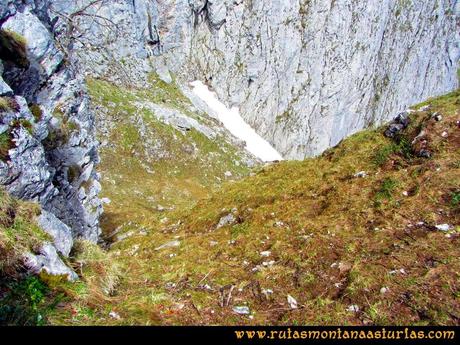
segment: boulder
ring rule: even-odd
[[[54,215],[51,213],[43,210],[41,214],[38,219],[38,223],[41,228],[53,238],[53,243],[57,251],[65,257],[68,257],[73,246],[73,241],[71,229]]]
[[[46,243],[42,245],[38,254],[26,253],[24,257],[25,265],[32,273],[36,274],[40,274],[43,272],[53,276],[61,276],[66,277],[66,279],[70,281],[74,281],[78,279],[78,275],[66,265],[59,256],[56,249],[51,243]]]

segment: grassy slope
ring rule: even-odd
[[[430,111],[413,113],[411,125],[405,132],[399,145],[384,137],[381,129],[364,131],[351,137],[319,157],[301,162],[285,162],[261,169],[255,176],[226,184],[197,203],[194,208],[182,205],[167,213],[167,221],[137,201],[139,197],[129,194],[130,184],[123,185],[124,179],[138,176],[116,169],[123,176],[107,193],[114,199],[109,212],[115,214],[128,213],[137,223],[131,225],[131,236],[114,244],[104,260],[117,265],[122,272],[121,279],[107,295],[96,287],[82,298],[77,294],[50,319],[51,323],[64,324],[368,324],[458,324],[460,315],[459,286],[460,264],[459,234],[460,214],[460,132],[457,122],[460,118],[460,95],[459,91],[428,102],[433,105]],[[414,157],[409,144],[423,128],[434,158],[426,159]],[[219,219],[232,211],[236,214],[237,223],[216,229]],[[250,306],[252,316],[239,316],[232,311],[233,306]],[[434,225],[445,223],[455,226],[448,234],[434,229]],[[155,250],[159,245],[180,239],[180,247]],[[157,193],[140,174],[139,180],[145,193]],[[299,308],[291,311],[287,302],[288,294],[298,300]],[[229,305],[221,306],[222,294],[227,294],[234,285]],[[434,111],[440,111],[444,119],[439,123],[429,118]],[[87,282],[98,277],[94,271],[82,276]],[[367,178],[352,177],[358,171],[366,171]],[[119,314],[120,319],[108,317],[111,310]],[[270,257],[261,257],[261,251],[271,251]],[[353,305],[359,306],[359,312],[347,311]],[[103,164],[108,174],[114,168]],[[450,134],[446,139],[441,136],[444,130]]]
[[[184,96],[175,83],[166,84],[152,74],[149,89],[124,89],[102,80],[91,79],[87,81],[90,95],[98,113],[98,134],[100,141],[111,143],[100,149],[101,163],[99,170],[102,175],[103,197],[109,198],[112,202],[106,206],[102,222],[105,239],[109,242],[132,236],[144,236],[148,238],[158,232],[158,224],[167,220],[172,209],[191,209],[196,201],[209,195],[210,191],[219,189],[224,180],[230,181],[249,175],[250,169],[245,163],[248,155],[244,154],[220,134],[212,141],[196,130],[183,132],[158,120],[150,110],[140,109],[139,103],[151,102],[180,112],[211,128],[216,126],[214,120],[201,113],[194,111],[190,101]],[[111,295],[113,286],[118,285],[118,278],[130,268],[121,260],[117,260],[117,251],[107,253],[84,242],[72,254],[75,268],[84,280],[73,286],[69,284],[54,284],[55,291],[66,293],[74,303],[63,306],[64,315],[58,309],[50,319],[52,323],[112,323],[108,315],[113,308]],[[230,178],[224,175],[229,171],[233,174]]]
[[[216,140],[210,140],[194,129],[184,133],[158,120],[151,111],[139,109],[135,104],[141,102],[152,102],[179,111],[207,125],[212,125],[213,120],[191,111],[191,105],[175,84],[167,84],[152,75],[150,89],[125,90],[100,80],[89,80],[88,84],[93,103],[104,110],[105,120],[113,123],[113,128],[103,136],[100,132],[101,139],[113,144],[101,149],[101,163],[100,170],[103,176],[103,195],[113,201],[107,206],[103,221],[106,233],[111,233],[121,226],[130,228],[127,222],[141,223],[147,218],[163,219],[164,214],[158,211],[158,205],[168,208],[181,207],[189,208],[194,201],[207,195],[210,188],[217,188],[225,178],[224,173],[231,170],[235,178],[249,174],[249,170],[235,148],[219,136]],[[142,124],[137,123],[138,118],[142,119]],[[153,138],[152,142],[146,141]]]

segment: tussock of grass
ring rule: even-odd
[[[1,134],[0,135],[0,160],[5,161],[9,160],[9,150],[13,148],[14,147],[14,143],[12,141],[11,135],[9,132],[5,132]]]
[[[376,194],[374,199],[375,199],[375,204],[380,205],[383,200],[391,201],[393,197],[393,193],[394,193],[398,185],[398,181],[388,177],[384,179],[381,183],[381,185]]]
[[[11,110],[10,103],[6,97],[0,97],[0,112],[7,112]]]
[[[17,128],[21,127],[28,131],[32,136],[33,132],[33,125],[29,120],[23,119],[18,119],[20,120],[15,120],[11,123],[11,127],[13,128]]]
[[[42,120],[43,118],[43,111],[40,106],[41,105],[35,104],[33,104],[29,106],[29,108],[36,122],[38,122]]]
[[[63,111],[59,105],[57,105],[52,115],[59,120],[59,124],[57,127],[53,127],[49,126],[49,133],[47,138],[45,139],[44,144],[48,149],[52,149],[57,147],[61,145],[65,145],[70,139],[73,134],[80,131],[80,126],[75,120],[71,118]],[[41,112],[39,105],[38,108],[32,109],[34,116],[37,121],[41,120],[43,113],[39,113],[38,110],[39,108]]]
[[[22,255],[28,251],[33,251],[45,240],[49,239],[47,235],[36,225],[35,218],[39,213],[39,207],[35,204],[18,201],[11,197],[1,189],[0,192],[0,275],[11,276],[20,271],[22,264]]]
[[[6,112],[11,112],[9,111],[18,112],[19,110],[19,106],[16,100],[12,97],[0,97],[0,114]]]
[[[90,288],[97,290],[101,290],[107,296],[113,294],[118,284],[119,284],[122,272],[121,267],[103,250],[99,246],[87,241],[80,240],[75,243],[74,249],[73,260],[75,266],[83,270],[81,273]]]
[[[49,236],[40,229],[36,223],[35,219],[40,210],[38,205],[16,200],[0,189],[0,325],[41,325],[46,323],[46,314],[55,306],[55,300],[47,298],[49,290],[45,283],[37,277],[28,277],[24,275],[23,255],[28,252],[36,252],[41,244],[45,241],[50,241]]]
[[[64,294],[63,302],[70,299],[73,301],[72,306],[66,305],[65,307],[55,309],[49,313],[49,323],[56,324],[60,324],[63,315],[71,319],[73,323],[81,325],[89,324],[89,320],[98,319],[100,324],[110,324],[111,320],[107,320],[108,315],[116,306],[113,300],[124,273],[124,269],[118,261],[112,256],[95,244],[84,240],[77,240],[71,254],[71,264],[76,272],[81,276],[81,281],[74,283],[59,281],[51,285],[55,292]]]

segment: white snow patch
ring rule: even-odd
[[[217,114],[218,118],[223,124],[233,135],[246,143],[246,149],[260,159],[266,162],[281,160],[283,160],[283,158],[279,152],[268,142],[259,135],[256,132],[250,125],[246,123],[240,115],[238,108],[234,107],[230,109],[224,104],[218,100],[217,96],[214,92],[210,91],[208,87],[200,81],[195,81],[190,84],[194,87],[193,92],[201,99]]]

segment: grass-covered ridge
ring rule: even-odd
[[[263,168],[255,175],[233,183],[226,183],[223,188],[210,193],[192,208],[180,206],[159,216],[155,212],[137,204],[138,198],[119,190],[125,204],[111,203],[112,212],[122,212],[128,203],[135,222],[122,231],[125,236],[113,245],[108,255],[120,266],[121,279],[110,294],[100,295],[100,289],[89,293],[94,300],[90,303],[76,299],[57,313],[51,322],[61,324],[413,324],[457,324],[460,316],[459,286],[460,162],[460,91],[430,101],[431,109],[412,113],[410,126],[395,139],[384,138],[382,129],[364,131],[345,140],[319,157],[301,162],[285,162]],[[425,147],[431,151],[431,158],[420,158],[417,153],[421,132]],[[237,315],[234,306],[249,306],[251,315]],[[288,294],[297,300],[298,308],[292,309],[287,300]],[[233,215],[226,224],[220,220],[229,214]],[[448,231],[440,230],[444,224],[450,225]]]

